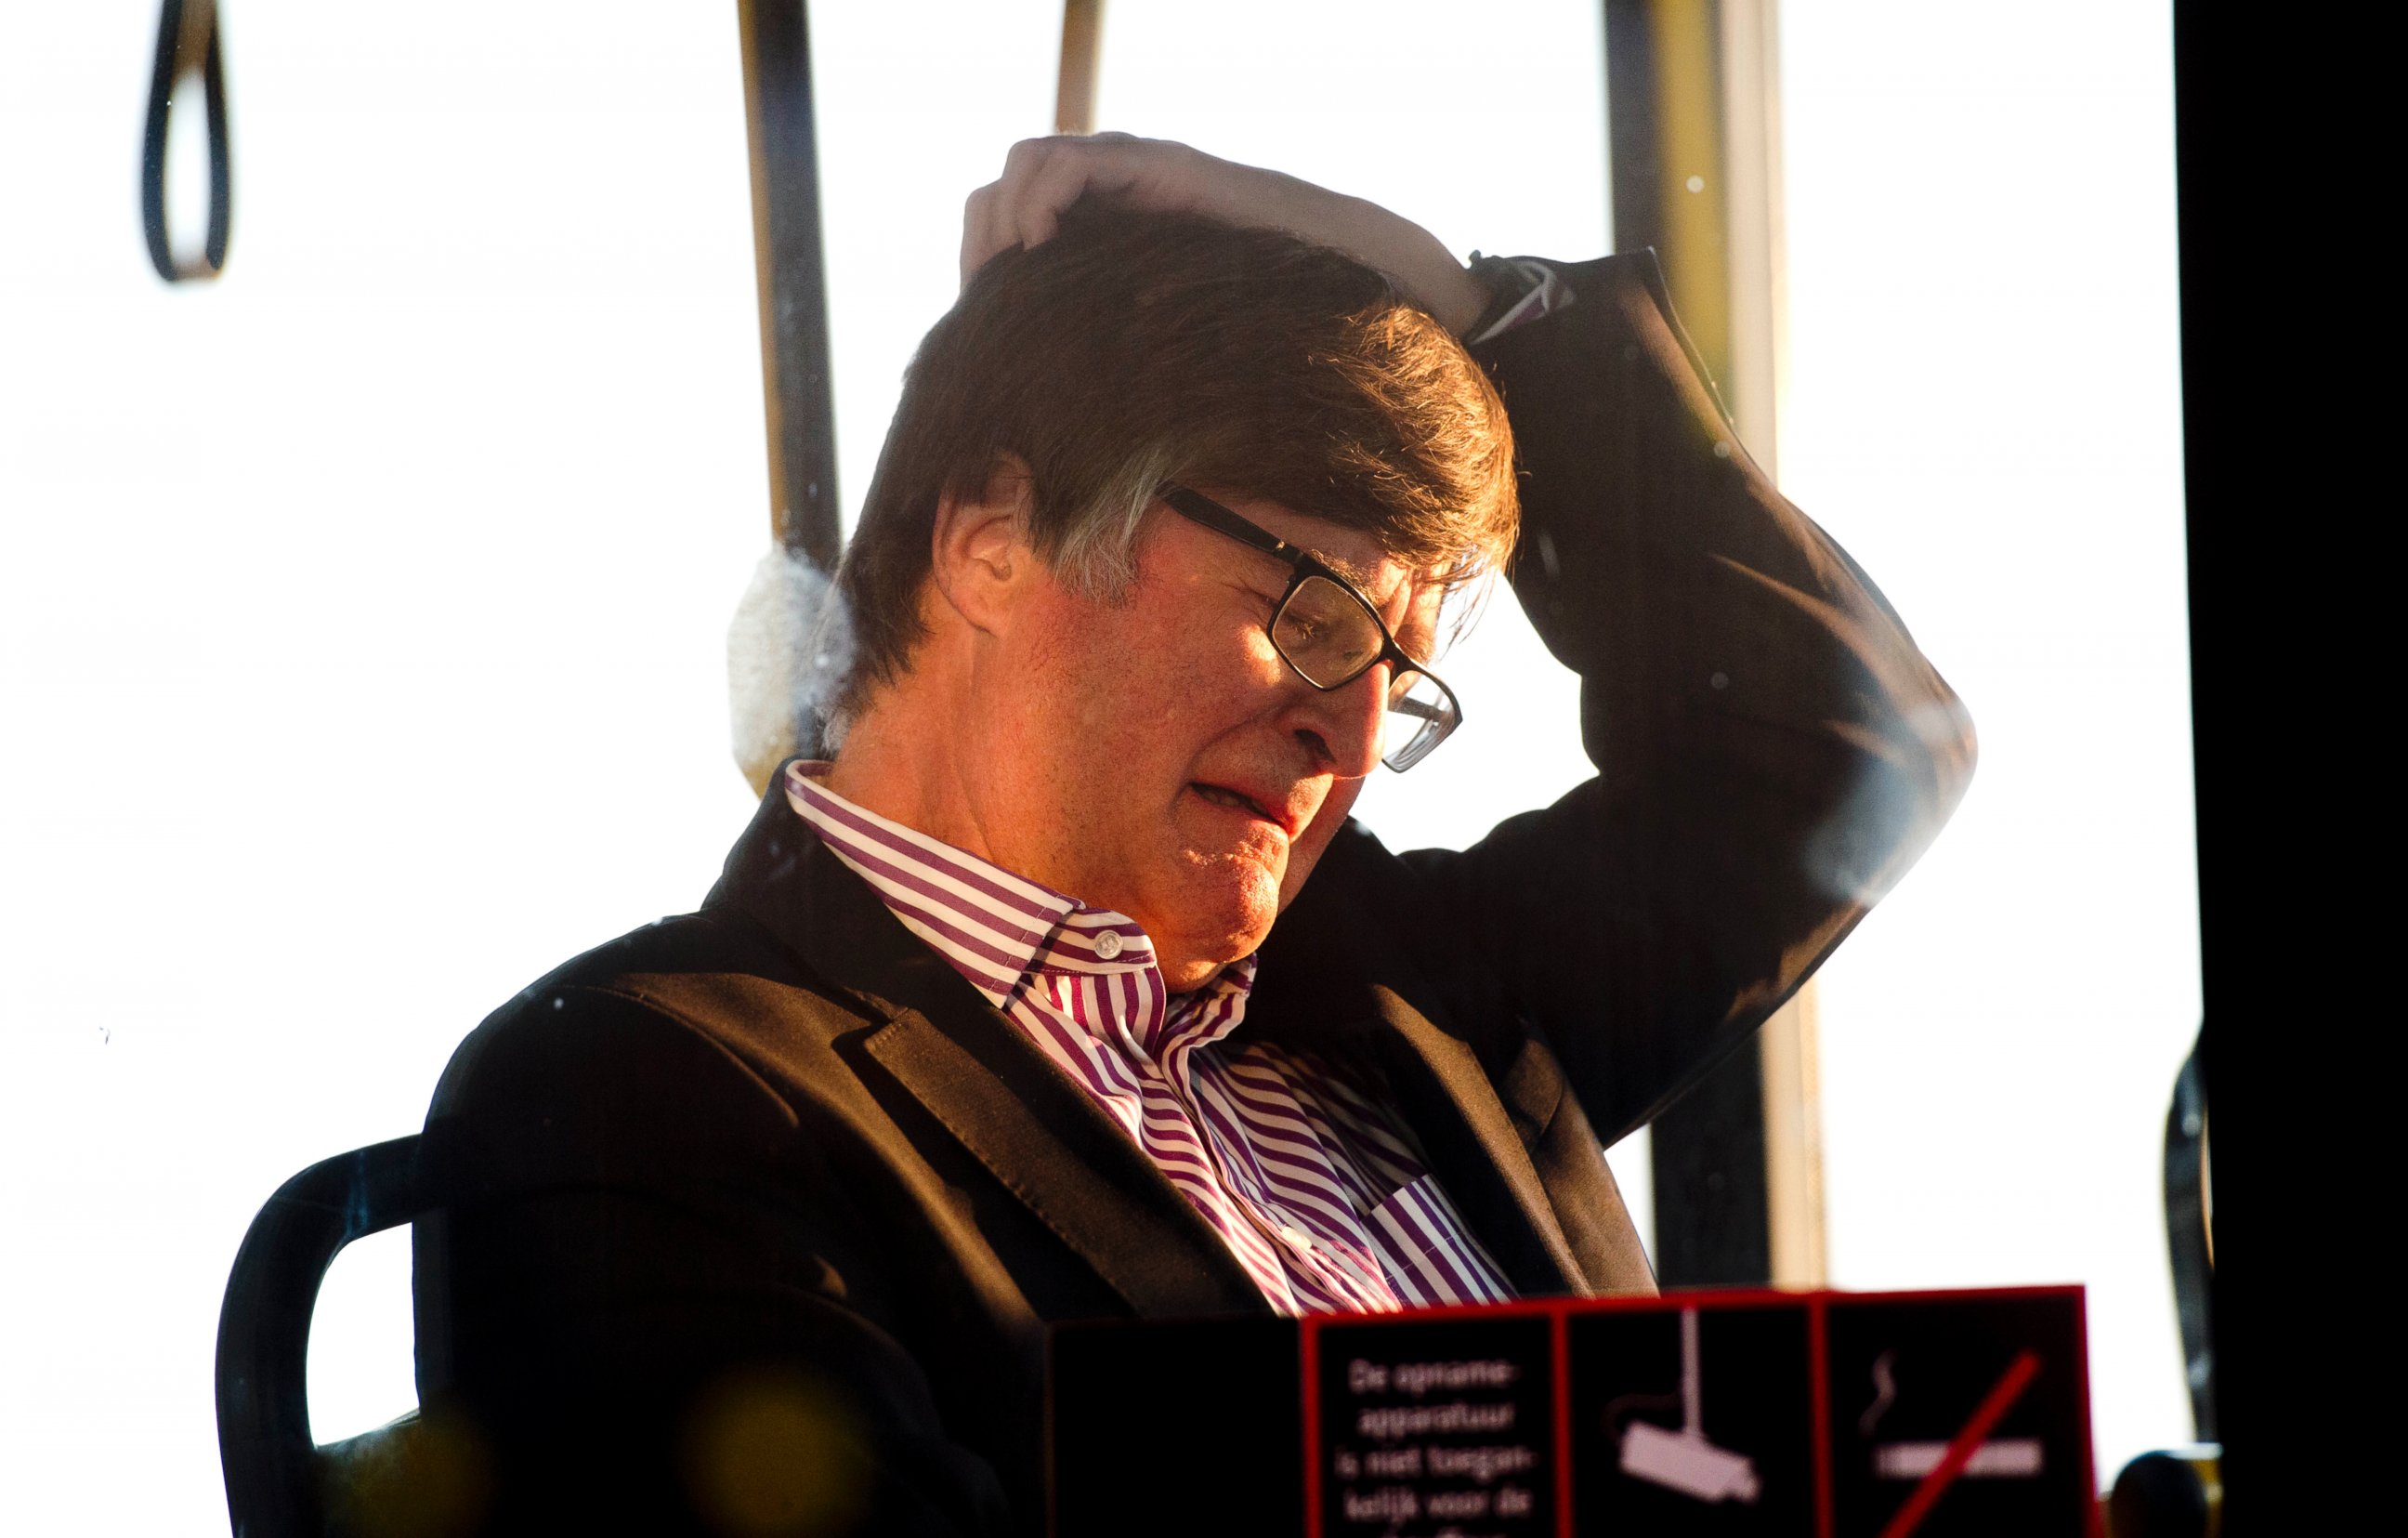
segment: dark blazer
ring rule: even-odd
[[[580,956],[499,1009],[460,1048],[436,1094],[427,1130],[462,1199],[418,1228],[419,1371],[424,1401],[487,1442],[506,1518],[672,1530],[747,1448],[772,1466],[831,1457],[863,1531],[1032,1533],[1042,1524],[1041,1387],[1045,1325],[1071,1318],[1263,1313],[1259,1292],[1191,1207],[1089,1100],[813,839],[774,786],[702,906]],[[1503,392],[1520,448],[1526,526],[1512,582],[1550,651],[1581,675],[1584,741],[1601,772],[1548,808],[1510,817],[1470,850],[1394,854],[1350,824],[1268,941],[1244,1032],[1351,1056],[1380,1073],[1463,1215],[1524,1294],[1650,1290],[1650,1271],[1599,1148],[1648,1120],[1740,1042],[1807,977],[1940,826],[1971,770],[1969,721],[1864,574],[1771,487],[1740,447],[1673,319],[1650,255],[1566,268],[1575,304],[1477,351]]]

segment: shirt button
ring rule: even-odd
[[[1294,1246],[1310,1252],[1314,1246],[1312,1237],[1299,1227],[1291,1224],[1282,1226],[1279,1230],[1282,1237]]]
[[[1099,933],[1095,940],[1095,949],[1099,957],[1108,961],[1117,957],[1123,948],[1122,937],[1115,931],[1107,930]]]

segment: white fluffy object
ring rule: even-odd
[[[798,753],[834,746],[829,719],[837,692],[852,664],[853,638],[843,601],[828,578],[800,553],[774,545],[759,562],[731,621],[728,635],[728,670],[732,746],[735,759],[756,795],[762,795],[781,762]]]

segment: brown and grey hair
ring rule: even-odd
[[[1034,548],[1073,588],[1108,600],[1125,588],[1140,525],[1166,482],[1185,482],[1241,493],[1375,535],[1397,559],[1467,582],[1504,564],[1519,522],[1510,428],[1495,388],[1455,338],[1377,272],[1343,254],[1280,232],[1238,228],[1197,217],[1079,206],[1043,246],[1001,253],[981,269],[917,352],[838,581],[853,628],[854,663],[838,707],[847,716],[904,672],[924,632],[919,610],[939,504],[948,492],[976,495],[1008,453],[1031,468]]]

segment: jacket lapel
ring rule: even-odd
[[[1468,1043],[1438,1027],[1426,1013],[1386,986],[1372,988],[1375,1014],[1383,1028],[1373,1035],[1398,1107],[1423,1143],[1442,1184],[1522,1296],[1584,1293],[1588,1287],[1534,1165],[1477,1055]]]
[[[1001,1035],[1015,1028],[996,1015],[997,1030],[971,1029],[907,1008],[866,1042],[867,1050],[930,1111],[973,1156],[1144,1317],[1268,1312],[1261,1291],[1191,1205],[1133,1143],[1028,1043]]]
[[[1128,1138],[1015,1027],[895,918],[870,887],[824,848],[789,806],[777,780],[705,905],[728,902],[745,911],[805,961],[814,974],[885,1021],[861,1043],[868,1056],[1143,1317],[1267,1312],[1261,1292],[1194,1208]]]
[[[1301,1047],[1365,1053],[1384,1071],[1400,1114],[1421,1143],[1440,1183],[1520,1295],[1538,1296],[1587,1292],[1590,1288],[1551,1202],[1526,1144],[1543,1129],[1562,1091],[1559,1075],[1521,1073],[1521,1034],[1505,1030],[1487,1056],[1464,1038],[1405,943],[1350,897],[1341,853],[1335,845],[1315,879],[1283,915],[1267,943],[1245,1028]],[[1500,1084],[1515,1096],[1512,1103],[1500,1096]]]

